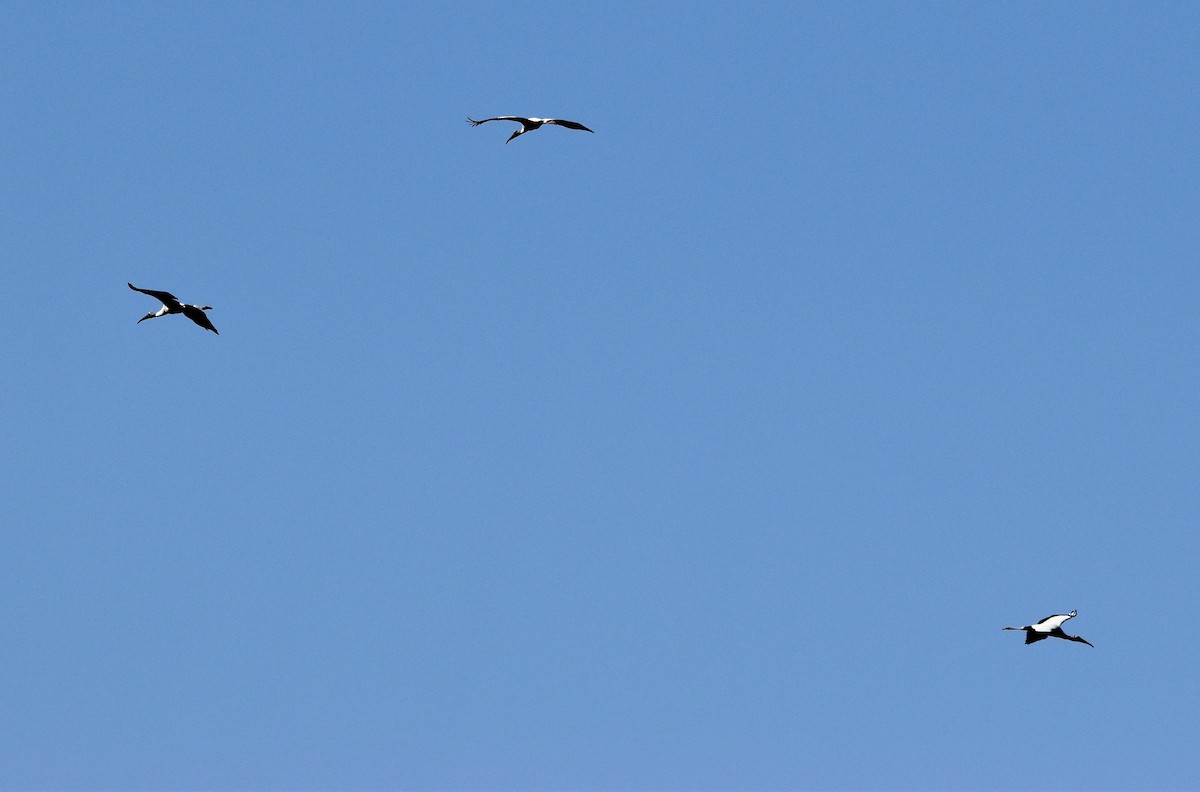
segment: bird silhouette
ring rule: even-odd
[[[157,311],[151,312],[142,317],[138,322],[171,314],[183,314],[198,325],[219,335],[218,331],[206,315],[205,311],[212,310],[212,306],[199,306],[180,302],[175,296],[168,292],[143,289],[127,283],[130,289],[149,295],[160,301],[164,305]]]
[[[1068,635],[1062,629],[1062,624],[1077,615],[1077,611],[1073,610],[1068,614],[1058,614],[1047,617],[1032,625],[1020,627],[1006,627],[1002,630],[1024,630],[1026,634],[1025,639],[1025,644],[1029,644],[1052,637],[1083,643],[1095,648],[1090,642],[1079,636]]]
[[[594,133],[591,129],[577,122],[558,119],[529,118],[512,116],[500,116],[476,121],[468,117],[468,122],[474,127],[494,120],[511,121],[519,123],[522,127],[513,133],[505,142],[506,144],[522,134],[539,128],[544,124],[561,126],[571,129]]]

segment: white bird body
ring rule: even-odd
[[[560,119],[538,118],[529,118],[513,116],[500,116],[477,121],[468,117],[468,122],[473,126],[478,126],[484,123],[497,120],[518,122],[522,127],[516,131],[506,140],[506,144],[522,134],[539,128],[544,125],[557,125],[572,129],[593,133],[594,131],[579,123]]]
[[[1061,628],[1064,623],[1077,615],[1077,611],[1073,610],[1067,614],[1057,614],[1049,616],[1031,625],[1020,627],[1006,627],[1002,630],[1023,630],[1026,634],[1025,643],[1029,644],[1052,637],[1083,643],[1094,646],[1080,636],[1067,635]]]
[[[127,283],[130,289],[149,295],[160,301],[163,306],[158,310],[147,314],[137,321],[137,324],[147,319],[158,318],[170,314],[182,314],[186,316],[198,325],[219,335],[218,331],[208,318],[205,311],[212,310],[212,306],[201,306],[183,303],[170,292],[142,289]]]

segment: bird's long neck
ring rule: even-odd
[[[165,303],[161,308],[156,311],[150,312],[137,322],[139,322],[148,319],[157,318],[165,315],[169,313],[169,308]]]

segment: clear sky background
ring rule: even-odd
[[[3,272],[0,786],[5,788],[772,789],[1179,789],[1200,787],[1197,597],[1200,350],[1200,9],[1195,4],[285,3],[35,4],[0,6],[0,220]],[[125,282],[211,305],[218,337],[177,316],[134,324],[157,304]],[[511,123],[470,128],[464,119],[509,114],[577,119],[596,134],[546,127],[505,145]],[[1088,646],[999,631],[1072,609]]]

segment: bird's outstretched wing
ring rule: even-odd
[[[543,123],[547,124],[563,126],[570,129],[592,132],[594,131],[577,122],[558,119],[545,119]]]
[[[1074,617],[1075,613],[1055,613],[1054,616],[1049,616],[1033,624],[1038,630],[1047,631],[1057,628],[1061,628],[1062,624],[1068,619]]]
[[[173,304],[177,306],[180,305],[179,301],[175,296],[168,292],[143,289],[137,287],[127,282],[130,289],[146,294],[155,298],[164,304],[170,306]]]
[[[193,305],[185,305],[182,309],[183,314],[200,326],[219,335],[219,333],[208,318],[205,312],[197,306]]]
[[[1073,617],[1074,614],[1057,614],[1046,617],[1033,625],[1041,630],[1046,631],[1052,630],[1056,628],[1060,628],[1063,623]]]
[[[497,120],[514,121],[522,124],[522,126],[526,126],[530,124],[530,119],[522,117],[506,116],[496,117],[479,120],[475,120],[468,117],[468,122],[473,126],[478,126],[484,123]]]

